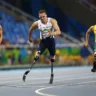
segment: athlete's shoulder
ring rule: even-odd
[[[36,21],[32,24],[38,24],[38,21]]]
[[[96,25],[93,25],[88,28],[92,28],[96,27]]]
[[[94,25],[93,25],[89,27],[90,28],[88,29],[93,31],[94,29]]]
[[[34,22],[33,22],[30,28],[34,28],[32,29],[37,28],[38,28],[38,22],[36,21]]]
[[[92,26],[89,27],[92,28],[96,25],[92,25]]]
[[[52,21],[58,21],[56,19],[52,18],[49,19]]]
[[[50,21],[53,23],[57,23],[57,20],[53,18],[50,18]]]
[[[35,21],[35,23],[34,21],[32,25],[37,26],[38,25],[38,21]]]

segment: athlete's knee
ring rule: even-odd
[[[40,58],[37,56],[35,56],[34,59],[36,61]]]
[[[34,59],[36,61],[39,59],[40,55],[40,51],[37,51],[35,56]]]
[[[51,62],[55,62],[55,56],[50,56],[50,58]]]

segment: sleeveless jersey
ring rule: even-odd
[[[48,18],[48,22],[45,24],[42,23],[41,20],[38,20],[38,28],[40,32],[40,39],[43,39],[44,37],[44,39],[48,37],[49,37],[49,32],[48,31],[49,29],[52,33],[54,30],[52,24],[50,20],[50,18]]]
[[[95,41],[94,50],[94,54],[96,54],[96,25],[94,25],[93,30],[95,36],[93,37],[95,37]]]
[[[94,25],[93,30],[95,37],[95,43],[96,41],[96,25]]]
[[[96,25],[95,24],[93,29],[94,31],[95,36],[96,34]]]

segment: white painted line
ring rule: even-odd
[[[35,93],[40,95],[43,96],[57,96],[55,95],[54,95],[42,93],[40,91],[52,88],[55,86],[52,86],[50,87],[41,88],[35,91]]]
[[[68,84],[66,85],[60,85],[56,86],[46,87],[35,90],[35,93],[40,95],[43,96],[57,96],[55,95],[47,94],[40,92],[40,91],[52,88],[57,87],[72,86],[73,84]],[[87,81],[89,82],[76,83],[75,84],[78,84],[76,85],[81,86],[81,84],[86,84],[96,82],[96,81]]]

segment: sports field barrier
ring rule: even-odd
[[[31,63],[33,59],[35,54],[38,47],[38,45],[34,45],[34,46],[29,44],[27,45],[5,45],[7,46],[1,45],[0,48],[0,66],[4,66],[9,65],[7,66],[17,65],[21,65],[23,66]],[[60,44],[56,45],[56,59],[55,64],[58,65],[76,65],[74,66],[79,65],[87,65],[92,64],[93,60],[93,56],[94,55],[90,54],[87,56],[82,56],[81,52],[82,44],[78,46],[78,44],[64,44],[60,45],[62,44],[58,45]],[[48,50],[46,50],[40,58],[38,62],[38,64],[42,65],[45,64],[50,64],[49,55]]]

